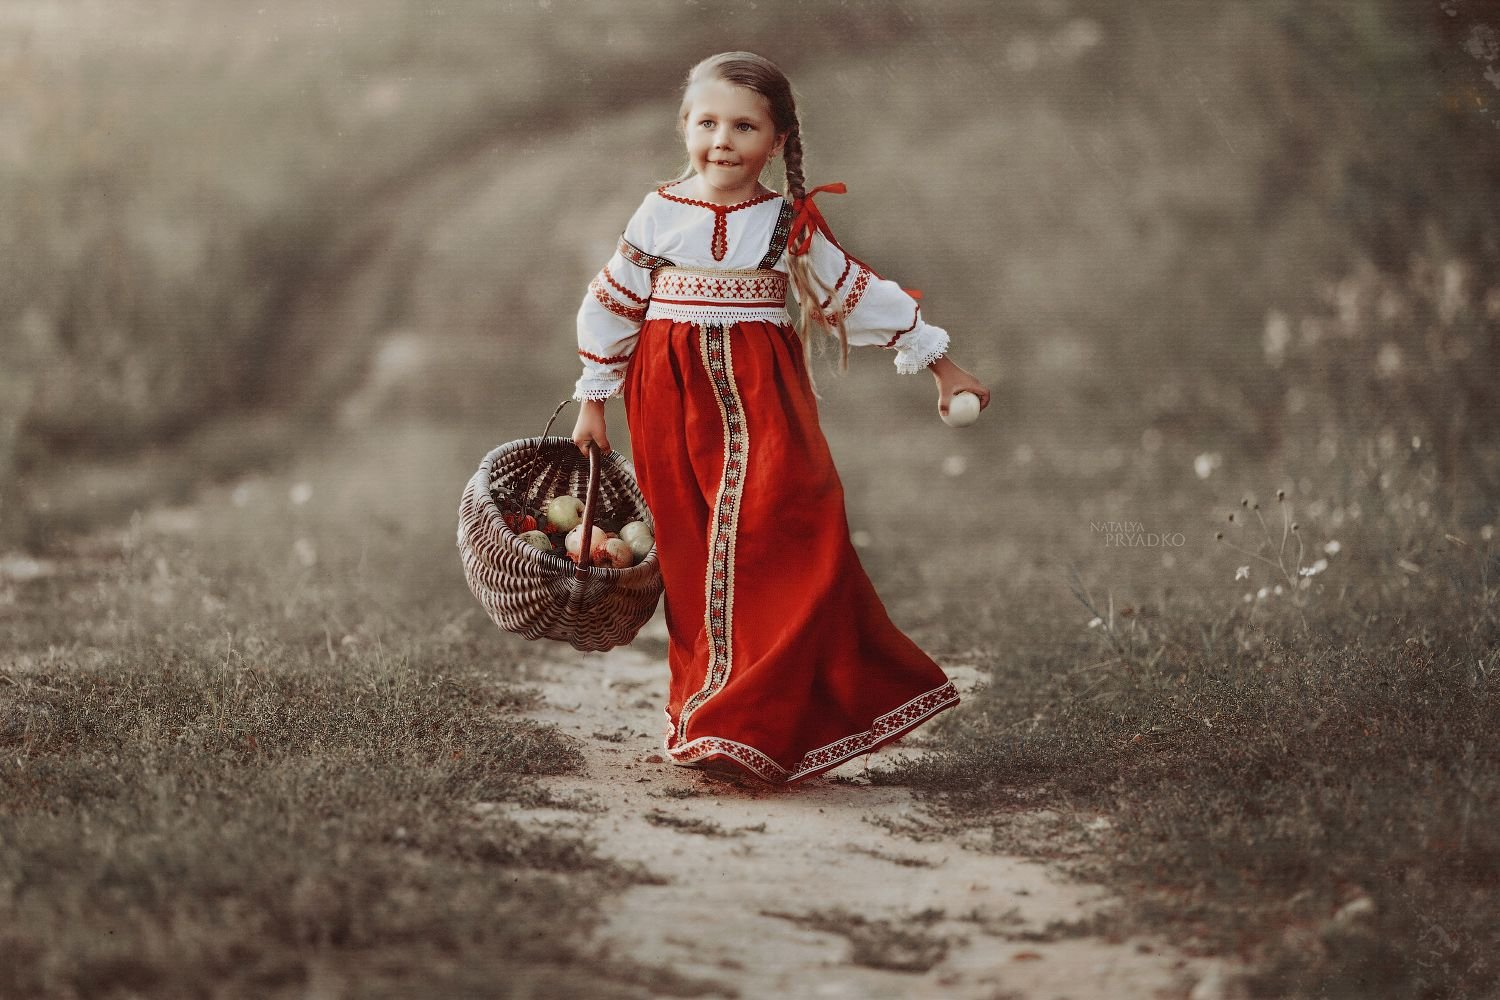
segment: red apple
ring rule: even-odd
[[[636,560],[630,544],[618,538],[612,538],[603,543],[601,564],[608,565],[620,569],[627,568],[633,565]]]

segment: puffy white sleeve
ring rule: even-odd
[[[818,231],[814,234],[809,250],[815,272],[822,282],[834,292],[819,306],[831,328],[838,310],[842,311],[846,333],[851,346],[878,346],[894,351],[894,364],[899,374],[917,374],[948,351],[950,337],[944,329],[926,322],[921,316],[919,303],[895,282],[881,277]]]
[[[607,399],[622,392],[626,368],[639,336],[651,290],[651,267],[646,250],[651,244],[651,227],[647,212],[648,198],[631,218],[613,254],[591,281],[577,314],[577,341],[582,373],[576,384],[573,400]]]

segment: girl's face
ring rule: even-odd
[[[771,158],[781,152],[786,136],[776,134],[767,99],[750,89],[715,79],[694,85],[687,96],[687,111],[684,121],[686,146],[691,163],[699,178],[700,192],[707,200],[726,205],[749,199],[757,193],[759,177]]]

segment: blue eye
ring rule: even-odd
[[[749,123],[740,123],[740,127],[746,130],[753,130],[754,126]]]

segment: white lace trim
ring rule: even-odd
[[[945,355],[950,345],[950,338],[946,331],[939,327],[924,323],[902,339],[895,358],[895,366],[899,374],[915,374],[925,369],[936,359]]]
[[[706,305],[708,306],[670,304],[653,298],[648,305],[645,320],[664,318],[676,321],[702,325],[715,324],[729,325],[737,322],[766,321],[777,323],[790,323],[790,318],[784,305],[767,306]]]
[[[579,379],[575,386],[574,400],[608,399],[623,392],[624,378],[623,373],[617,378],[609,378],[586,375]]]

